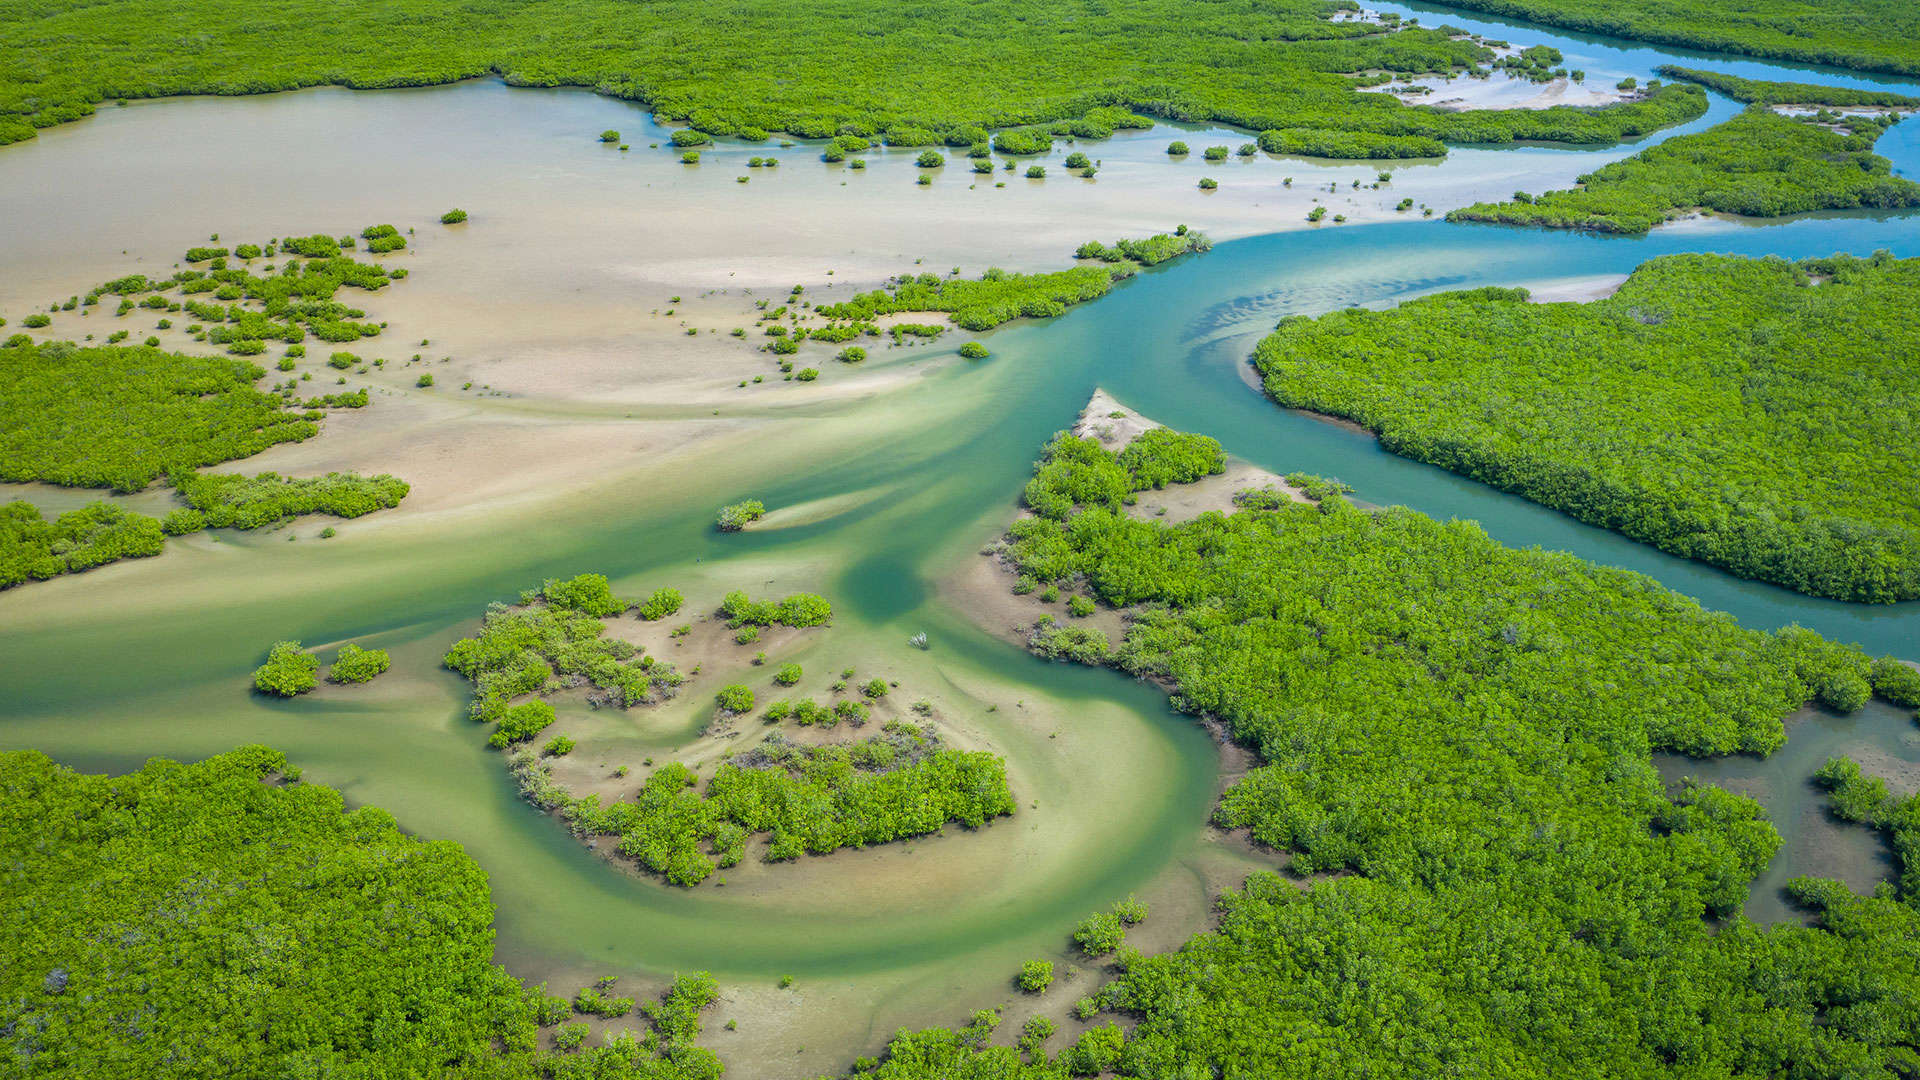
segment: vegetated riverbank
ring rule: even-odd
[[[590,1025],[574,1016],[619,1016],[633,1011],[634,1001],[584,986],[571,999],[524,986],[492,961],[493,913],[485,874],[457,845],[403,835],[389,813],[365,807],[347,814],[337,791],[299,783],[300,770],[278,753],[257,745],[188,765],[158,759],[127,777],[82,776],[28,750],[0,756],[0,848],[13,868],[0,922],[0,983],[6,998],[0,1040],[24,1076],[96,1075],[117,1068],[148,1075],[220,1073],[230,1069],[351,1070],[520,1077],[590,1076],[655,1080],[711,1080],[723,1070],[711,1052],[693,1045],[717,987],[703,972],[678,979],[662,1001],[641,1006],[653,1024],[644,1040],[618,1034],[605,1046],[580,1047]],[[207,999],[211,983],[223,984],[246,1008]]]
[[[1593,112],[1516,110],[1467,116],[1405,106],[1384,96],[1359,94],[1353,76],[1370,70],[1418,74],[1475,68],[1495,58],[1493,50],[1450,30],[1331,19],[1344,6],[1322,0],[1286,0],[1253,13],[1228,5],[1190,8],[1159,0],[1119,15],[1082,0],[1064,6],[997,0],[985,7],[943,0],[909,15],[855,0],[812,9],[798,25],[789,12],[765,5],[738,10],[721,31],[680,0],[639,21],[606,0],[578,0],[452,22],[414,0],[360,6],[342,31],[338,6],[298,0],[265,24],[249,9],[224,0],[203,13],[207,36],[191,69],[155,62],[148,48],[152,16],[137,2],[103,8],[44,2],[0,30],[0,57],[15,57],[20,76],[0,97],[0,143],[31,138],[36,129],[78,119],[109,98],[246,93],[330,84],[367,88],[430,85],[497,73],[518,84],[592,86],[598,93],[645,102],[659,115],[713,135],[883,136],[894,146],[984,143],[991,128],[1040,131],[1056,121],[1083,138],[1112,133],[1112,107],[1179,120],[1218,120],[1251,130],[1284,129],[1332,137],[1361,132],[1389,157],[1397,141],[1488,142],[1530,138],[1604,144],[1697,116],[1699,103],[1676,97]],[[860,63],[806,49],[771,67],[765,61],[797,38],[863,42]],[[990,73],[979,67],[982,54],[997,58]]]
[[[1821,113],[1811,116],[1788,116],[1756,103],[1741,115],[1699,134],[1680,136],[1579,178],[1580,187],[1535,195],[1517,191],[1512,201],[1477,204],[1449,211],[1448,220],[1584,229],[1609,233],[1644,233],[1661,223],[1701,209],[1750,217],[1773,217],[1820,210],[1865,208],[1894,209],[1920,206],[1920,184],[1891,174],[1891,163],[1872,148],[1895,117]]]
[[[1920,392],[1906,359],[1906,312],[1920,295],[1920,261],[1836,259],[1793,262],[1676,255],[1642,265],[1612,297],[1586,304],[1529,305],[1522,290],[1490,289],[1425,297],[1388,312],[1350,311],[1286,320],[1255,349],[1254,362],[1275,402],[1354,420],[1379,436],[1385,448],[1512,491],[1668,551],[1816,595],[1880,603],[1920,597],[1920,528],[1907,424]],[[1861,340],[1881,342],[1870,357],[1861,354]]]
[[[1447,7],[1533,21],[1565,28],[1664,45],[1897,74],[1920,75],[1920,16],[1901,0],[1753,0],[1734,12],[1702,10],[1670,0],[1437,0]]]
[[[1662,76],[1695,82],[1743,103],[1770,105],[1815,105],[1854,109],[1869,108],[1904,110],[1920,107],[1920,98],[1890,91],[1816,85],[1804,83],[1750,79],[1736,75],[1666,64],[1656,68]]]
[[[1176,1068],[1248,1068],[1271,1074],[1364,1061],[1394,1071],[1426,1058],[1407,1033],[1451,1056],[1546,1076],[1570,1067],[1601,1075],[1638,1075],[1658,1065],[1646,1024],[1673,1013],[1671,996],[1712,988],[1718,1005],[1669,1033],[1715,1032],[1687,1052],[1703,1062],[1757,1053],[1904,1061],[1903,1038],[1826,1023],[1832,1010],[1863,1007],[1856,995],[1820,1001],[1826,974],[1872,970],[1888,989],[1869,998],[1895,1009],[1916,973],[1900,944],[1920,919],[1911,881],[1868,898],[1811,878],[1791,884],[1819,925],[1760,930],[1738,916],[1748,886],[1781,842],[1756,802],[1708,786],[1686,786],[1669,798],[1648,759],[1657,747],[1703,756],[1779,749],[1783,719],[1810,696],[1855,711],[1877,690],[1909,706],[1920,702],[1920,679],[1901,663],[1876,662],[1792,628],[1772,636],[1739,629],[1645,579],[1558,555],[1499,547],[1470,523],[1442,524],[1406,509],[1358,512],[1327,481],[1299,478],[1311,502],[1252,492],[1239,513],[1166,526],[1122,513],[1135,490],[1202,477],[1222,464],[1202,437],[1167,435],[1114,452],[1064,433],[1051,444],[1024,496],[1034,515],[1014,522],[1007,548],[1025,587],[1048,584],[1129,612],[1125,642],[1045,615],[1030,642],[1041,654],[1116,667],[1171,683],[1184,710],[1218,718],[1265,763],[1225,794],[1215,820],[1292,852],[1294,873],[1348,869],[1356,874],[1305,886],[1263,873],[1223,900],[1223,926],[1168,955],[1126,958],[1094,1004],[1136,1022],[1126,1037],[1086,1035],[1057,1059],[1027,1062],[944,1031],[900,1036],[875,1077],[936,1077],[970,1066],[1036,1078],[1098,1070],[1145,1076]],[[1901,860],[1918,856],[1906,823],[1920,803],[1884,798],[1832,768],[1849,813],[1887,831]],[[1350,1022],[1354,980],[1324,950],[1344,940],[1371,958],[1367,1006],[1400,1018],[1389,1032]],[[1643,955],[1660,956],[1659,980],[1631,974]],[[1405,1010],[1406,995],[1447,1002],[1441,1011]],[[1487,986],[1514,987],[1520,997],[1489,1000]],[[1551,1036],[1513,1011],[1553,1020]],[[1569,898],[1566,880],[1600,886]],[[1418,792],[1421,814],[1399,812]],[[1703,914],[1732,920],[1717,933]]]

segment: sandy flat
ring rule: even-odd
[[[1629,277],[1625,274],[1606,274],[1564,278],[1524,284],[1529,292],[1529,300],[1534,303],[1573,302],[1587,302],[1612,296]]]

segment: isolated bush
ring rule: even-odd
[[[1050,987],[1054,978],[1053,963],[1043,960],[1033,960],[1024,963],[1017,981],[1022,990],[1031,993],[1041,993]]]
[[[637,614],[642,620],[655,621],[673,615],[681,608],[683,601],[681,593],[676,589],[664,586],[652,593],[638,608]]]
[[[328,673],[328,680],[337,683],[365,683],[389,669],[391,660],[387,651],[379,649],[366,649],[354,643],[349,643],[341,647]]]
[[[270,648],[267,661],[253,672],[254,686],[261,692],[284,697],[291,697],[311,691],[316,685],[317,658],[302,652],[299,641],[280,641]]]
[[[749,499],[725,506],[719,512],[717,520],[718,528],[722,531],[738,531],[764,516],[765,508],[761,500]]]

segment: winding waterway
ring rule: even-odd
[[[793,973],[811,1003],[745,995],[736,1005],[763,1013],[733,1044],[768,1076],[831,1070],[902,1023],[940,1022],[1004,996],[1006,976],[1029,955],[1064,955],[1064,929],[1085,912],[1137,890],[1164,911],[1165,947],[1203,922],[1211,891],[1275,860],[1204,831],[1218,781],[1218,749],[1158,691],[1106,672],[1043,663],[976,625],[940,588],[1001,530],[1040,446],[1100,387],[1164,424],[1217,436],[1233,455],[1267,468],[1340,477],[1365,501],[1478,520],[1495,537],[1641,571],[1755,628],[1797,623],[1877,652],[1920,658],[1920,605],[1850,606],[1744,582],[1380,450],[1369,436],[1272,407],[1244,378],[1245,355],[1277,318],[1453,288],[1623,274],[1653,255],[1704,250],[1749,255],[1920,254],[1920,217],[1818,214],[1766,225],[1706,220],[1630,240],[1415,220],[1255,235],[1125,282],[1108,297],[1045,323],[1017,323],[982,337],[995,355],[979,364],[900,358],[916,375],[885,392],[787,408],[751,403],[712,410],[718,421],[758,423],[752,435],[678,453],[666,466],[610,457],[595,482],[553,498],[391,523],[325,546],[275,535],[226,538],[147,560],[0,594],[0,747],[35,747],[82,769],[124,771],[151,755],[191,758],[258,741],[284,749],[314,780],[391,811],[408,830],[461,842],[490,874],[506,963],[555,978],[704,968],[755,987]],[[1008,755],[1022,813],[979,832],[742,875],[725,889],[678,890],[616,870],[524,804],[464,713],[465,685],[436,660],[485,608],[543,577],[603,570],[624,589],[819,588],[837,607],[830,657],[945,693],[957,727]],[[739,211],[732,180],[645,160],[623,175],[573,144],[606,125],[660,135],[633,107],[575,92],[509,90],[485,84],[377,94],[338,91],[138,105],[0,152],[0,217],[18,230],[0,267],[5,299],[74,292],[127,264],[121,250],[161,258],[212,229],[279,231],[275,220],[360,222],[486,191],[508,237],[573,243],[578,279],[532,281],[570,265],[510,244],[466,252],[407,284],[466,301],[518,289],[646,308],[660,301],[617,273],[622,245],[659,242],[650,230],[691,207],[750,216],[740,228],[788,229],[849,179],[792,150],[795,189]],[[1811,716],[1774,759],[1673,766],[1755,791],[1789,840],[1748,909],[1763,921],[1790,917],[1777,888],[1793,872],[1838,872],[1863,889],[1879,871],[1872,839],[1826,822],[1804,777],[1829,753],[1920,763],[1920,730],[1905,714],[1879,706],[1847,721]],[[279,639],[373,642],[394,649],[395,670],[357,696],[276,705],[243,692],[264,643]],[[1594,81],[1648,76],[1669,59],[1757,76],[1869,85],[1870,80],[1560,35],[1410,6],[1383,7],[1504,37],[1556,45]],[[1515,170],[1560,179],[1631,151],[1470,148],[1395,176],[1434,199],[1512,190]],[[819,243],[844,264],[910,252],[913,203],[890,196],[837,205]],[[261,148],[199,185],[176,178],[114,194],[95,181],[123,153],[182,161],[237,130],[257,133]],[[837,513],[789,528],[721,537],[709,528],[714,505],[749,492],[774,507],[834,499]],[[1166,129],[1100,144],[1115,191],[1153,185]],[[1098,213],[1051,189],[1009,195],[1010,221]],[[1895,127],[1879,145],[1903,173],[1920,169],[1920,120]],[[352,161],[302,148],[301,125],[363,135]],[[561,413],[595,406],[524,398],[494,407]],[[635,750],[672,752],[684,730],[635,738]],[[1297,163],[1299,176],[1359,176],[1355,166]],[[1720,98],[1694,131],[1738,110]],[[564,336],[565,326],[522,326],[527,338]],[[902,159],[867,171],[904,177]],[[1014,258],[1019,242],[981,240]],[[929,651],[903,648],[925,630]]]

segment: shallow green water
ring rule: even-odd
[[[1758,227],[1712,224],[1630,241],[1424,222],[1287,233],[1219,245],[1210,255],[1146,273],[1063,318],[986,334],[992,360],[940,367],[900,391],[770,421],[749,451],[682,460],[670,474],[609,470],[605,485],[565,501],[427,528],[394,526],[348,544],[287,543],[278,535],[187,545],[163,559],[0,593],[0,747],[36,747],[84,769],[123,770],[154,754],[191,758],[257,740],[283,748],[317,780],[392,811],[409,829],[462,842],[489,872],[501,913],[502,955],[519,970],[669,971],[700,966],[743,980],[785,972],[901,999],[896,1013],[874,1004],[875,1024],[995,993],[1018,958],[1060,951],[1063,929],[1082,913],[1134,888],[1203,894],[1203,866],[1232,862],[1202,832],[1218,768],[1213,744],[1156,690],[1109,673],[1042,663],[977,629],[934,588],[1008,520],[1040,444],[1072,420],[1096,385],[1165,424],[1217,436],[1233,454],[1269,468],[1341,477],[1365,500],[1476,520],[1505,543],[1538,544],[1644,572],[1758,628],[1796,622],[1875,651],[1920,657],[1920,605],[1847,606],[1740,581],[1380,451],[1370,438],[1272,407],[1242,379],[1250,344],[1279,317],[1451,288],[1625,272],[1652,255],[1697,249],[1749,254],[1920,253],[1917,219],[1829,216]],[[959,719],[1013,759],[1022,814],[980,832],[792,871],[808,895],[782,894],[778,870],[733,890],[676,891],[614,870],[523,804],[463,713],[465,686],[436,660],[485,606],[549,575],[604,570],[630,591],[668,583],[694,590],[819,588],[836,602],[835,655],[878,657],[904,680],[980,704]],[[1779,919],[1778,883],[1825,849],[1857,885],[1872,876],[1875,844],[1857,832],[1822,832],[1816,793],[1796,780],[1836,748],[1912,763],[1914,725],[1904,715],[1880,707],[1847,721],[1807,721],[1755,785],[1789,842],[1756,890],[1755,916]],[[288,636],[314,643],[353,638],[393,647],[397,669],[364,694],[273,705],[245,693],[245,677],[267,642]],[[749,492],[774,507],[877,489],[884,494],[821,522],[723,537],[709,528],[713,506]],[[58,139],[0,157],[0,206],[58,200]],[[515,98],[533,126],[589,131],[626,106],[575,93]],[[1537,34],[1595,72],[1642,75],[1672,54]],[[281,98],[303,112],[333,100],[363,123],[387,97],[322,93]],[[535,173],[548,144],[532,138],[483,163],[462,166]],[[1919,122],[1897,127],[1881,147],[1905,169],[1920,162]],[[210,188],[176,217],[216,220],[229,193]],[[1751,761],[1674,768],[1746,782]],[[280,174],[283,199],[338,180]],[[443,99],[505,93],[484,85],[436,91]],[[903,648],[907,635],[926,630],[934,647],[923,655]],[[254,117],[262,102],[195,103]],[[1027,704],[1054,717],[1048,731],[1020,719]],[[840,888],[863,897],[858,911],[840,910]],[[895,895],[873,898],[873,881],[899,881]]]

